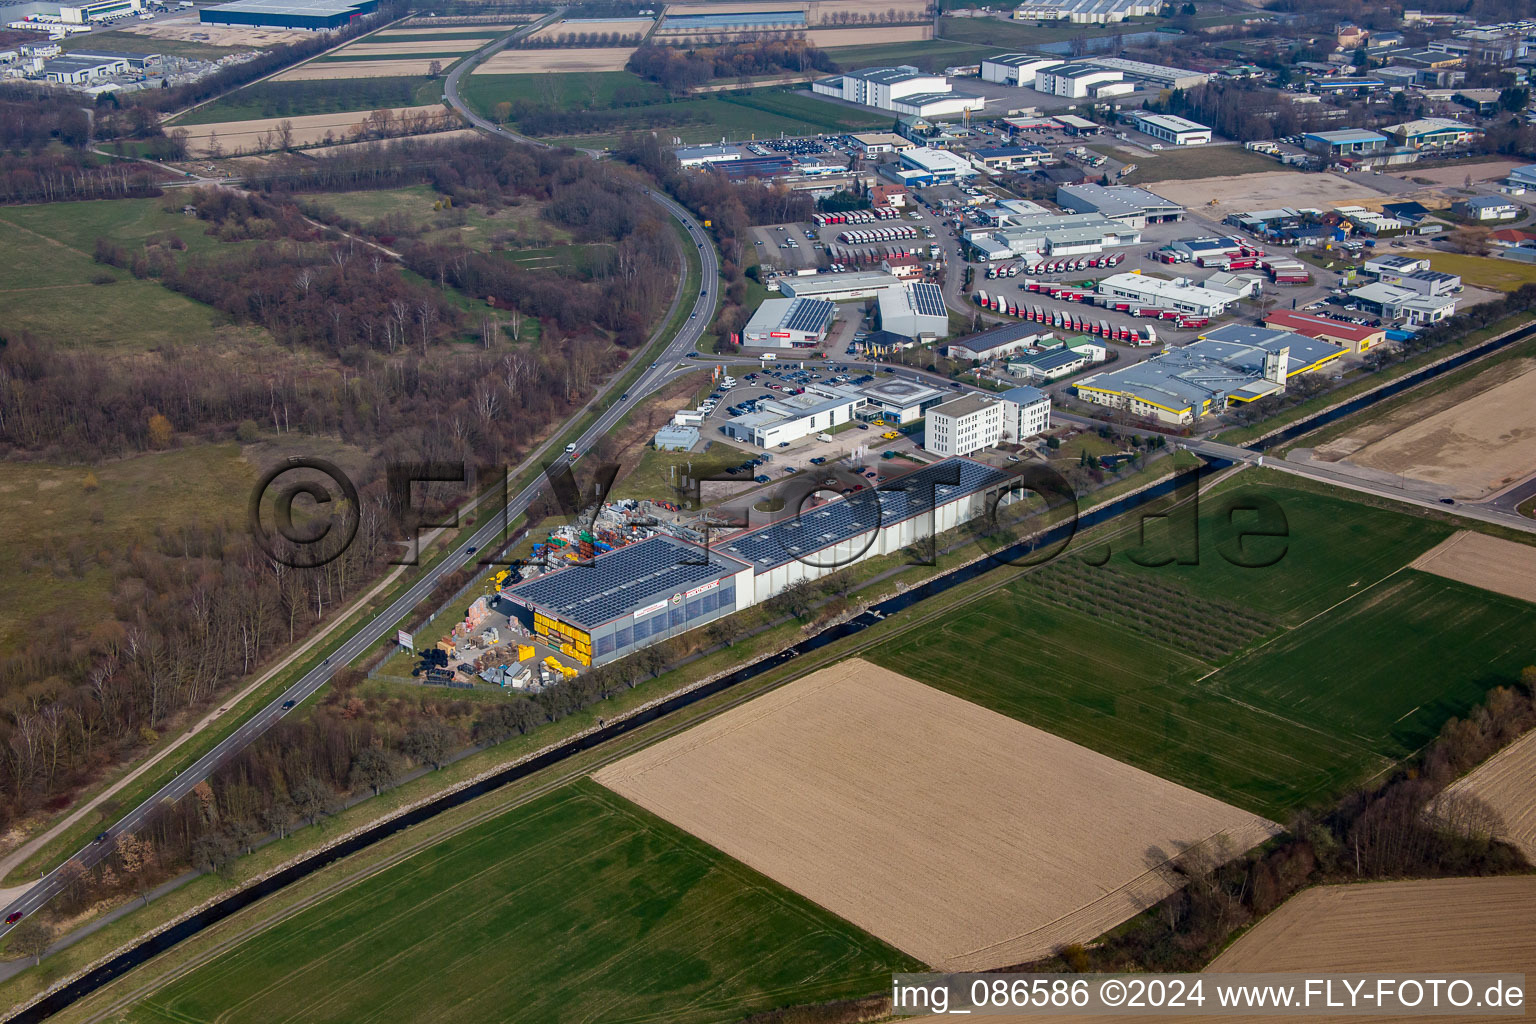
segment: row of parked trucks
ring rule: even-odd
[[[1095,256],[1057,259],[1048,259],[1040,257],[1026,257],[1024,262],[990,266],[985,277],[990,280],[1016,276],[1021,273],[1030,276],[1037,276],[1086,270],[1092,268],[1112,268],[1123,262],[1126,257],[1123,253],[1105,254]]]
[[[1134,346],[1150,346],[1158,343],[1156,328],[1150,324],[1138,328],[1113,325],[1106,320],[1071,311],[1047,309],[1039,305],[1028,304],[995,292],[978,291],[975,296],[977,304],[984,308],[1045,326],[1082,333]]]
[[[908,257],[922,254],[921,248],[910,243],[896,243],[888,245],[879,245],[856,249],[834,244],[826,246],[827,257],[831,262],[849,264],[877,264],[884,260]]]
[[[841,224],[869,224],[879,221],[896,219],[900,214],[892,206],[872,209],[847,211],[838,213],[818,213],[812,215],[812,222],[819,227]]]
[[[1205,269],[1232,271],[1256,269],[1264,271],[1275,284],[1300,285],[1310,283],[1310,273],[1302,263],[1293,257],[1267,254],[1264,250],[1235,241],[1232,246],[1222,250],[1205,253],[1192,259],[1194,264]],[[1170,249],[1160,249],[1150,254],[1153,258],[1166,263],[1191,262],[1189,253]]]
[[[838,234],[838,241],[848,244],[864,244],[879,243],[919,237],[917,229],[909,225],[895,225],[845,231]]]

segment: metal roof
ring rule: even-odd
[[[657,536],[598,556],[588,565],[571,565],[517,585],[504,592],[514,600],[589,631],[661,599],[734,575],[744,567],[738,560],[665,536]]]
[[[221,11],[267,14],[301,14],[315,16],[331,15],[351,12],[362,4],[349,3],[344,0],[232,0],[232,2],[202,9],[206,11]]]
[[[816,553],[882,527],[897,524],[969,495],[1005,482],[1009,474],[971,460],[952,457],[881,484],[878,489],[861,491],[754,530],[723,539],[715,549],[751,564],[758,574],[799,559],[817,566]]]

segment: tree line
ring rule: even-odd
[[[838,66],[827,54],[809,43],[803,36],[772,36],[764,35],[749,42],[688,49],[651,43],[638,47],[628,60],[626,68],[638,76],[658,83],[674,95],[686,93],[715,79],[748,77],[793,72],[836,71]]]

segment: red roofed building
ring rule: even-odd
[[[892,257],[883,261],[882,266],[885,271],[905,281],[917,280],[923,276],[924,272],[922,261],[916,257]]]
[[[1516,246],[1528,241],[1536,240],[1536,232],[1512,228],[1497,229],[1490,232],[1488,238],[1491,243],[1508,247]]]
[[[898,185],[877,184],[870,189],[869,194],[873,207],[904,207],[908,205],[907,201],[908,191],[904,186]]]
[[[1329,318],[1282,310],[1269,313],[1265,320],[1266,326],[1295,332],[1311,338],[1327,341],[1355,353],[1363,353],[1385,340],[1385,330],[1346,323]]]

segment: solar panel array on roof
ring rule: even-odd
[[[835,304],[828,300],[812,299],[799,299],[790,310],[783,327],[786,330],[813,333],[821,330],[831,318],[835,310]]]
[[[941,290],[936,284],[926,283],[920,283],[913,286],[912,292],[913,306],[918,314],[947,317],[947,311]]]
[[[651,599],[669,596],[740,572],[742,565],[710,551],[706,561],[704,549],[660,535],[598,557],[589,565],[570,566],[513,587],[507,592],[516,599],[535,606],[546,613],[589,630],[631,612]]]
[[[890,526],[929,512],[939,506],[1004,482],[1009,475],[999,470],[967,459],[947,459],[881,485],[877,491],[864,490],[768,525],[724,540],[718,547],[724,553],[751,563],[758,574],[797,559],[820,566],[815,553],[884,526]]]

